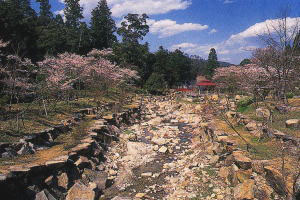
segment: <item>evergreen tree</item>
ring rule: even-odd
[[[39,52],[37,48],[36,41],[37,36],[36,27],[37,17],[35,11],[31,7],[29,0],[7,0],[5,1],[0,1],[0,37],[5,41],[10,41],[9,45],[7,49],[8,53],[13,54],[17,54],[22,57],[27,57],[36,60],[39,56]]]
[[[208,57],[208,61],[207,66],[205,71],[205,75],[209,78],[211,78],[213,76],[215,69],[219,67],[219,64],[216,51],[213,47],[212,49],[211,47],[210,52]]]
[[[79,42],[78,53],[81,54],[85,54],[89,52],[91,48],[91,41],[90,30],[86,23],[81,21],[79,29],[80,33]]]
[[[91,24],[91,33],[92,47],[95,48],[100,49],[112,47],[112,44],[118,40],[114,34],[115,31],[116,33],[116,26],[114,21],[111,16],[111,12],[107,4],[107,0],[101,0],[100,2],[99,0],[97,7],[92,11]]]
[[[55,55],[59,53],[63,53],[63,52],[67,51],[66,46],[66,29],[61,15],[56,15],[56,17],[50,21],[47,25],[37,27],[39,31],[38,46],[43,55],[47,54],[48,55]]]
[[[40,3],[40,8],[39,17],[41,22],[45,24],[50,22],[50,21],[53,17],[53,15],[51,11],[50,12],[51,6],[49,3],[49,0],[38,0],[36,1]]]
[[[64,12],[66,20],[65,24],[66,26],[66,48],[71,52],[79,53],[80,51],[80,39],[82,36],[82,32],[80,29],[80,24],[81,19],[83,19],[82,11],[82,7],[80,7],[79,0],[65,0],[65,7]]]
[[[80,0],[65,0],[65,7],[64,12],[66,20],[66,26],[69,27],[74,28],[78,28],[80,24],[80,20],[83,19],[82,10],[83,10],[79,3]]]

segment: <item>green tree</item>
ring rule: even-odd
[[[114,21],[111,16],[111,12],[107,4],[107,0],[101,0],[100,2],[99,0],[97,7],[94,9],[92,11],[91,23],[90,23],[92,46],[94,48],[100,49],[112,47],[112,44],[118,40],[114,34],[116,31],[116,26]]]
[[[212,77],[214,73],[215,69],[219,67],[219,64],[216,51],[214,48],[211,48],[210,51],[208,58],[207,66],[205,71],[205,75],[209,78],[213,78]]]
[[[148,79],[145,84],[145,88],[149,93],[154,94],[160,94],[164,92],[167,87],[167,82],[165,80],[163,75],[158,73],[152,73],[150,77]]]
[[[129,14],[124,18],[125,20],[121,23],[121,27],[117,30],[117,32],[122,38],[123,42],[138,43],[139,40],[143,40],[143,38],[149,31],[149,27],[147,24],[147,20],[149,17],[145,14],[140,15],[136,14]]]
[[[66,25],[67,27],[78,28],[80,24],[80,20],[83,19],[82,10],[83,10],[79,3],[80,0],[65,0],[65,7],[64,12],[66,20]]]
[[[49,0],[38,0],[36,1],[40,3],[40,5],[39,20],[41,24],[47,25],[47,23],[48,23],[53,19],[53,15],[50,9],[51,9],[51,5],[49,4]]]
[[[36,42],[37,34],[35,27],[36,27],[37,17],[35,11],[31,8],[29,0],[8,0],[4,1],[0,1],[0,37],[6,41],[10,41],[9,46],[7,49],[8,53],[13,54],[17,54],[22,57],[26,56],[27,57],[35,60],[39,57],[39,53]]]
[[[39,31],[38,46],[43,55],[47,54],[48,55],[55,55],[59,53],[63,53],[63,52],[67,51],[66,46],[66,29],[61,15],[56,15],[56,17],[49,22],[49,24],[42,26],[36,27]]]
[[[71,52],[79,53],[80,49],[80,38],[82,35],[82,30],[80,30],[81,20],[82,18],[83,20],[82,10],[83,10],[79,3],[80,0],[65,0],[65,7],[64,12],[66,20],[65,24],[66,26],[66,39],[67,49]]]
[[[251,64],[251,60],[249,59],[243,59],[240,64],[242,66],[249,64]]]
[[[145,35],[149,32],[149,27],[146,22],[148,16],[145,14],[141,15],[135,14],[129,14],[125,17],[125,21],[121,22],[121,27],[117,31],[117,33],[122,36],[122,43],[114,45],[114,51],[117,56],[118,54],[117,63],[123,66],[127,67],[128,65],[135,66],[135,70],[137,70],[141,78],[138,84],[143,85],[146,79],[149,75],[150,67],[147,62],[149,54],[149,43],[141,44],[140,45],[139,40],[142,40]]]

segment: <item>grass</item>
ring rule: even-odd
[[[271,106],[267,106],[272,108],[273,114],[273,123],[270,123],[270,128],[279,130],[280,131],[286,134],[297,137],[300,137],[300,130],[295,129],[291,128],[286,128],[285,122],[290,119],[300,119],[300,111],[292,111],[282,114],[275,109]],[[238,108],[238,111],[248,116],[252,119],[256,121],[261,121],[265,120],[261,117],[257,117],[256,114],[256,110],[255,106],[252,104],[246,107],[242,107]],[[290,105],[297,107],[298,105],[300,108],[300,98],[296,99],[290,99]],[[271,105],[274,103],[268,103],[267,101],[267,104]],[[257,107],[264,107],[264,105],[261,105]]]
[[[4,108],[0,109],[0,142],[15,142],[17,141],[26,135],[36,133],[41,131],[47,128],[60,124],[62,120],[70,119],[73,115],[73,114],[81,109],[95,107],[100,105],[104,103],[113,103],[114,105],[112,111],[118,112],[119,110],[124,108],[120,104],[120,102],[125,103],[124,98],[121,94],[121,89],[109,89],[105,94],[89,91],[82,91],[86,97],[75,100],[71,101],[61,101],[57,102],[51,101],[46,104],[48,115],[46,116],[42,103],[40,102],[25,103],[13,104],[11,110],[8,110],[8,108]],[[17,114],[21,111],[25,111],[21,121],[20,119],[17,124],[16,118]],[[126,107],[133,107],[133,105],[130,105]],[[19,123],[19,129],[16,128]],[[129,92],[128,96],[131,95]]]
[[[216,170],[211,167],[206,167],[202,169],[205,171],[206,171],[209,176],[213,176],[213,177],[217,176],[217,172],[215,171]]]
[[[87,119],[79,124],[79,125],[74,127],[72,130],[65,134],[61,134],[54,142],[61,144],[62,144],[65,150],[68,150],[74,147],[80,143],[80,139],[81,141],[87,134],[88,128],[91,127],[92,121],[93,120]]]
[[[278,148],[277,148],[279,144],[277,141],[268,139],[261,140],[257,137],[252,135],[247,131],[245,130],[243,126],[237,126],[236,124],[235,128],[241,135],[250,145],[254,147],[254,149],[251,149],[249,153],[250,153],[250,157],[254,159],[260,159],[258,160],[265,159],[270,159],[278,157]],[[219,119],[217,124],[218,128],[228,134],[230,139],[235,141],[235,142],[240,148],[245,150],[247,149],[247,145],[246,144],[239,136],[234,136],[235,132],[223,121]]]
[[[132,134],[134,134],[134,131],[130,130],[126,130],[122,133],[129,135]]]

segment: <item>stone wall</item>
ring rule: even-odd
[[[101,173],[96,173],[101,166],[100,165],[103,161],[105,150],[111,141],[118,140],[121,126],[132,123],[139,119],[140,115],[140,107],[128,109],[124,112],[113,115],[110,119],[103,119],[95,120],[94,125],[90,128],[86,137],[81,140],[77,146],[69,150],[67,154],[57,157],[42,164],[25,164],[20,167],[10,167],[6,174],[0,174],[0,195],[6,199],[26,200],[35,199],[47,200],[64,199],[73,199],[78,195],[84,195],[88,199],[93,199],[97,197],[101,191],[102,186],[106,184],[106,178],[101,179]],[[52,142],[49,138],[53,138],[60,127],[58,127],[43,132],[33,137],[29,137],[23,140],[28,144],[40,145],[48,144],[43,141]],[[80,179],[86,179],[86,175],[82,176],[88,170],[97,174],[93,178],[98,179],[95,183],[88,186],[82,184]],[[95,112],[90,110],[82,110],[80,114],[92,114],[87,112]],[[2,144],[2,151],[6,148],[11,148],[11,146],[6,147],[6,144]],[[66,129],[70,124],[64,126]]]

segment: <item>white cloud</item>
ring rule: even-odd
[[[162,38],[172,36],[183,32],[190,31],[199,31],[203,30],[208,29],[208,25],[205,25],[190,23],[177,24],[177,22],[169,19],[167,19],[156,21],[152,19],[150,19],[148,20],[148,24],[150,27],[150,33],[154,34],[159,35],[159,38]]]
[[[240,56],[248,54],[250,56],[251,51],[252,51],[260,46],[259,39],[256,37],[259,35],[263,35],[269,32],[271,34],[275,33],[275,27],[278,27],[280,21],[277,19],[270,19],[263,22],[257,23],[253,25],[241,32],[236,34],[231,35],[228,39],[223,41],[219,43],[208,44],[204,44],[185,43],[173,45],[170,49],[173,49],[179,45],[182,49],[182,50],[189,54],[194,54],[199,55],[205,58],[207,58],[208,53],[211,48],[215,48],[221,59],[223,56],[230,57],[233,62],[240,63]],[[300,26],[300,17],[296,18],[287,18],[287,27],[289,36],[294,30],[294,26]]]
[[[218,30],[214,29],[212,29],[209,33],[209,34],[213,34],[218,32]]]
[[[257,23],[251,26],[245,30],[237,34],[232,35],[227,41],[228,44],[241,43],[245,43],[245,40],[249,38],[257,37],[258,35],[262,35],[266,34],[271,33],[271,34],[276,32],[276,26],[277,28],[280,24],[281,23],[279,19],[270,19],[272,20],[267,20],[263,22]],[[286,20],[288,31],[289,29],[288,34],[291,34],[290,31],[293,31],[293,27],[297,25],[299,25],[300,19],[300,17],[297,18],[287,18]]]
[[[144,13],[149,14],[162,14],[175,10],[183,10],[187,8],[187,7],[191,5],[191,1],[189,0],[110,0],[112,1],[108,1],[112,6],[111,10],[113,14],[113,16],[118,17],[120,17],[128,14],[129,13],[135,13],[140,14]]]
[[[173,50],[178,49],[180,49],[193,48],[197,47],[197,45],[192,43],[180,43],[182,44],[173,45],[172,48]]]
[[[121,17],[126,15],[129,13],[143,14],[144,13],[151,15],[158,14],[164,14],[174,10],[183,10],[190,6],[192,4],[192,0],[107,0],[109,7],[111,8],[112,16],[117,17]],[[80,0],[80,4],[83,8],[83,13],[84,17],[89,18],[91,17],[91,11],[96,7],[99,0]],[[64,0],[58,0],[62,3],[64,3]]]

